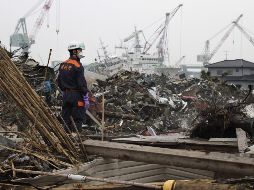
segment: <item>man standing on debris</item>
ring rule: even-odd
[[[84,76],[84,69],[80,61],[81,58],[83,58],[82,52],[85,48],[83,43],[78,43],[74,42],[69,44],[68,49],[70,54],[70,58],[64,62],[60,64],[59,70],[59,74],[57,79],[58,85],[61,90],[63,94],[62,116],[65,122],[71,131],[75,131],[72,121],[72,117],[78,129],[81,132],[82,125],[85,121],[85,111],[87,107],[88,109],[89,103],[87,93],[88,92],[87,88],[87,84],[86,80]]]
[[[43,91],[45,96],[45,100],[49,107],[50,106],[52,105],[51,99],[52,87],[50,79],[48,79],[44,81],[43,84]]]

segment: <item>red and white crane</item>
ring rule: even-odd
[[[38,0],[40,1],[34,5],[22,18],[20,18],[17,24],[14,32],[10,37],[10,46],[17,47],[23,49],[23,53],[28,53],[31,46],[31,45],[35,43],[35,38],[43,23],[45,19],[45,18],[49,11],[51,7],[53,0],[46,0],[43,6],[39,16],[36,21],[33,27],[32,31],[29,36],[27,31],[26,20],[26,18],[32,14],[36,8],[37,8],[41,5],[43,1],[42,0]],[[22,28],[22,30],[20,33],[20,29]]]
[[[50,8],[52,4],[53,0],[46,0],[46,1],[41,11],[39,16],[36,21],[33,28],[32,32],[29,37],[31,44],[34,44],[35,40],[35,38],[43,23],[47,14],[48,14]]]

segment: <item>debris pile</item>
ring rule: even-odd
[[[0,91],[0,128],[5,131],[8,126],[19,126],[19,130],[23,130],[24,127],[28,125],[28,121],[22,111],[15,105],[14,101],[13,101],[9,99]]]
[[[173,79],[163,75],[147,75],[134,72],[122,71],[105,80],[98,80],[91,85],[91,100],[90,112],[99,119],[105,113],[105,128],[107,133],[115,135],[124,134],[143,134],[146,129],[150,135],[166,134],[170,132],[184,132],[189,133],[191,137],[199,137],[208,139],[212,137],[235,137],[235,128],[242,128],[252,137],[253,110],[254,106],[250,103],[253,99],[251,91],[247,92],[241,90],[232,85],[226,85],[222,81],[207,79]],[[42,99],[41,87],[45,77],[45,72],[49,73],[50,78],[54,79],[54,72],[46,67],[41,67],[32,60],[23,62],[18,60],[13,64],[5,52],[0,51],[0,111],[1,116],[0,121],[1,132],[8,132],[14,129],[12,134],[16,134],[16,140],[23,139],[18,143],[11,142],[1,136],[0,140],[6,140],[6,145],[0,142],[0,174],[0,180],[14,178],[27,177],[27,173],[23,174],[15,171],[37,171],[51,172],[55,169],[64,169],[87,161],[86,150],[76,138],[66,134],[55,114]],[[22,132],[17,130],[21,125],[25,128]],[[105,97],[105,102],[101,100]]]
[[[210,81],[199,84],[200,90],[197,94],[198,99],[206,103],[204,109],[199,109],[199,113],[197,117],[193,120],[192,125],[194,127],[192,131],[191,137],[197,137],[209,139],[210,138],[236,137],[235,128],[241,128],[247,132],[249,136],[253,136],[252,127],[253,119],[248,117],[247,113],[244,111],[246,106],[252,103],[248,100],[252,96],[251,91],[247,92],[242,91],[233,85],[227,85],[223,83],[216,83]]]
[[[45,75],[47,71],[47,79],[51,80],[51,82],[55,78],[55,74],[53,69],[45,66],[40,66],[39,63],[32,59],[25,59],[22,57],[14,57],[16,58],[12,58],[13,63],[15,63],[15,64],[26,80],[37,93],[42,96],[46,96],[43,90],[43,83],[45,79]],[[0,126],[5,129],[5,126],[16,125],[18,126],[19,131],[23,131],[28,126],[29,122],[28,118],[25,115],[20,109],[21,108],[17,107],[13,100],[8,97],[5,95],[0,91]],[[56,91],[56,87],[53,82],[52,82],[51,97],[51,101],[56,100],[53,95]]]
[[[123,71],[116,74],[104,81],[98,80],[98,85],[93,85],[91,91],[95,94],[99,92],[110,92],[105,94],[105,112],[107,129],[120,132],[133,133],[139,132],[150,126],[155,128],[159,132],[180,128],[182,124],[180,118],[182,114],[178,115],[175,113],[183,113],[187,110],[186,106],[186,102],[181,99],[181,92],[199,81],[198,79],[176,81],[164,75],[160,76],[156,75],[147,75],[136,72]]]
[[[53,69],[49,67],[39,65],[39,63],[33,59],[29,58],[30,59],[14,58],[12,60],[20,71],[21,71],[23,75],[26,79],[27,81],[32,87],[34,89],[37,91],[40,89],[42,84],[46,76],[46,79],[53,79],[55,78],[55,74]]]
[[[105,93],[105,108],[106,124],[108,132],[131,133],[137,133],[142,131],[149,127],[154,128],[157,132],[162,133],[168,132],[174,130],[180,131],[184,130],[190,131],[192,137],[210,138],[211,137],[234,137],[233,130],[237,127],[241,127],[248,123],[248,127],[242,128],[250,134],[250,125],[251,119],[248,120],[246,115],[242,109],[249,104],[248,101],[243,101],[248,94],[233,85],[228,85],[219,80],[193,79],[172,79],[164,75],[160,76],[156,75],[149,75],[141,74],[136,72],[122,71],[103,81],[97,80],[98,84],[94,84],[90,90],[94,93]],[[97,114],[101,115],[103,110],[97,108]]]

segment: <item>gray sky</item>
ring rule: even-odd
[[[253,32],[251,34],[254,38],[254,24],[253,20],[254,16],[254,0],[70,0],[60,0],[60,30],[59,35],[56,34],[56,3],[58,0],[54,0],[49,16],[49,28],[46,27],[47,23],[47,18],[41,29],[36,37],[36,44],[32,45],[31,56],[40,61],[46,62],[47,60],[49,49],[53,49],[52,56],[52,60],[64,60],[68,58],[67,46],[70,41],[76,40],[83,41],[86,46],[86,58],[83,59],[83,63],[88,64],[98,55],[96,51],[100,48],[99,37],[108,46],[108,50],[111,54],[115,54],[114,46],[119,44],[120,40],[130,35],[134,29],[134,24],[138,29],[142,29],[159,19],[164,17],[166,12],[171,12],[178,4],[183,3],[183,7],[178,12],[169,24],[169,46],[171,63],[177,62],[181,55],[187,56],[183,63],[190,64],[196,64],[196,56],[203,51],[205,41],[211,37],[238,17],[241,13],[244,15],[239,24]],[[0,32],[0,39],[5,45],[9,45],[9,37],[14,31],[18,19],[24,15],[33,5],[37,3],[37,0],[1,0],[0,22],[2,25]],[[254,48],[236,28],[212,60],[212,62],[225,59],[227,50],[228,59],[243,58],[254,62]],[[27,18],[27,23],[29,33],[32,29],[39,12]],[[143,31],[147,38],[158,27],[159,23]],[[211,41],[211,51],[216,46],[223,34],[223,33]]]

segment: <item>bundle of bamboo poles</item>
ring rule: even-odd
[[[58,120],[50,110],[47,106],[43,99],[33,90],[26,80],[22,74],[11,60],[4,49],[0,48],[0,90],[4,92],[6,96],[11,97],[30,120],[32,124],[30,128],[41,136],[41,140],[47,145],[47,151],[59,155],[72,164],[76,164],[80,162],[80,151],[75,145],[72,139],[68,136]]]

